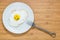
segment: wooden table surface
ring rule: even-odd
[[[60,0],[0,0],[0,40],[60,40]],[[37,25],[50,31],[55,32],[56,32],[57,36],[56,34],[56,38],[53,38],[47,34],[35,28],[31,28],[27,33],[20,35],[13,34],[7,31],[4,27],[2,21],[2,15],[4,10],[7,6],[8,5],[11,3],[13,3],[14,2],[23,2],[27,4],[33,9],[35,17],[35,21],[36,25]]]

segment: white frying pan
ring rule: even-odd
[[[4,26],[9,32],[17,34],[21,34],[26,32],[33,26],[40,30],[44,31],[44,32],[49,34],[50,36],[55,37],[57,35],[53,32],[50,32],[42,28],[37,26],[37,25],[34,24],[34,15],[32,10],[27,4],[20,2],[15,2],[11,4],[6,7],[3,13],[3,18],[2,16]],[[19,20],[17,18],[15,21],[14,16],[17,14],[21,15],[20,16],[17,17],[20,18]],[[21,16],[21,18],[19,17]],[[16,21],[17,19],[18,21]],[[22,10],[23,10],[23,11],[22,12]]]

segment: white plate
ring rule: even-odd
[[[29,21],[33,22],[34,20],[34,15],[32,10],[27,4],[20,2],[15,2],[11,4],[6,7],[3,13],[3,18],[2,16],[4,26],[9,32],[17,34],[25,33],[26,32],[31,28],[32,24],[30,25],[27,24],[28,20]],[[11,15],[11,11],[15,9],[15,10],[19,10],[23,9],[27,11],[28,13],[28,17],[24,23],[16,27],[10,25],[9,22],[9,18]]]

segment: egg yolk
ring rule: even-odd
[[[20,15],[19,14],[15,14],[14,16],[14,20],[18,21],[20,19]]]

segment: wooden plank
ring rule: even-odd
[[[0,40],[60,40],[60,0],[0,0]],[[57,35],[55,39],[54,37],[54,39],[47,34],[35,28],[31,28],[27,33],[20,35],[16,35],[9,32],[5,29],[2,22],[2,17],[3,11],[10,3],[14,3],[12,2],[23,2],[27,4],[32,8],[34,12],[35,20],[36,25],[39,25],[41,27],[53,32],[56,32]]]

